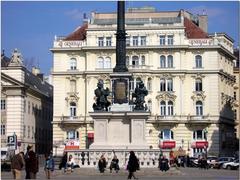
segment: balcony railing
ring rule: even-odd
[[[84,122],[84,117],[82,116],[62,116],[61,119],[61,123],[67,124],[71,124],[82,123]]]
[[[173,124],[171,123],[175,124],[179,122],[178,121],[176,117],[177,116],[172,115],[174,116],[167,116],[159,115],[157,116],[156,117],[156,121],[159,123],[165,123],[170,124],[168,123]]]
[[[196,115],[190,115],[192,116],[188,116],[188,122],[191,123],[211,123],[209,116],[210,115],[204,115],[200,116]]]
[[[146,65],[128,65],[128,67],[127,65],[128,69],[133,69],[131,70],[136,69],[150,69],[150,66]]]

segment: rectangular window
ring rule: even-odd
[[[142,36],[140,37],[141,41],[140,44],[141,42],[141,46],[146,46],[146,36]]]
[[[160,45],[165,45],[165,36],[161,35],[160,38]]]
[[[138,36],[133,36],[133,46],[138,46]]]
[[[5,125],[1,125],[1,135],[5,135]]]
[[[106,37],[106,46],[111,46],[111,41],[112,43],[111,37]]]
[[[168,40],[168,45],[173,45],[173,35],[169,35],[167,36]]]
[[[127,36],[126,39],[126,46],[130,46],[130,36]]]
[[[133,91],[134,89],[134,81],[130,81],[130,90]]]
[[[103,37],[99,37],[98,40],[98,46],[100,47],[104,46],[104,38]]]
[[[1,110],[5,110],[6,108],[6,100],[1,100]]]

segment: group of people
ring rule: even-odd
[[[25,169],[26,173],[25,179],[36,179],[36,175],[39,169],[38,162],[38,158],[36,154],[33,150],[33,146],[29,145],[27,148],[27,151],[24,155],[24,152],[21,152],[15,155],[11,158],[11,167],[14,179],[21,179],[21,171],[25,165]]]
[[[74,170],[74,159],[71,154],[70,156],[69,154],[69,157],[67,157],[67,152],[64,152],[63,156],[59,165],[59,169],[60,169],[64,168],[64,172],[67,172],[65,171],[70,170],[72,173]]]

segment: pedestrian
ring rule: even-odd
[[[168,169],[169,171],[169,162],[167,158],[165,157],[167,156],[163,156],[161,163],[162,163],[162,171],[165,171],[165,173]]]
[[[115,154],[111,162],[110,167],[110,174],[112,171],[112,169],[116,169],[115,170],[117,174],[120,169],[119,166],[119,161],[116,155]]]
[[[100,173],[104,173],[106,166],[106,160],[103,154],[102,154],[99,160],[98,165],[98,166]]]
[[[55,165],[54,158],[53,160],[52,152],[50,152],[49,156],[47,153],[45,156],[45,166],[44,168],[47,180],[48,179],[50,179],[54,171]]]
[[[187,154],[186,161],[187,168],[188,167],[190,167],[190,159],[189,154]]]
[[[27,150],[24,157],[25,163],[29,157],[28,155],[29,151],[30,150],[32,146],[30,145],[28,145],[27,148]],[[29,169],[25,167],[25,170],[26,174],[25,179],[30,179],[30,175],[28,170]]]
[[[72,155],[69,155],[67,162],[65,166],[64,172],[67,172],[65,171],[69,169],[69,166],[72,173],[74,170],[73,171],[74,167],[74,157],[73,159]]]
[[[59,165],[59,169],[61,170],[63,166],[64,170],[65,173],[66,169],[67,157],[67,152],[65,152],[64,151],[63,156]]]
[[[26,175],[26,179],[36,179],[36,174],[38,171],[38,158],[36,154],[33,150],[33,146],[31,145],[30,145],[27,147],[28,151],[27,151],[28,153],[25,160],[25,165]]]
[[[11,167],[13,175],[13,179],[21,179],[21,171],[24,165],[24,154],[25,153],[21,152],[15,155],[11,158]]]
[[[162,165],[163,156],[161,154],[159,157],[159,165],[158,166],[161,171],[163,171],[163,163]]]
[[[129,161],[128,162],[127,169],[129,172],[128,179],[131,179],[133,177],[135,179],[139,179],[135,176],[134,172],[136,172],[136,170],[140,169],[139,162],[133,151],[130,151]]]

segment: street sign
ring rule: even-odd
[[[15,144],[16,140],[15,142],[16,139],[16,136],[8,136],[8,144]]]
[[[14,132],[13,136],[8,136],[7,139],[8,145],[10,149],[15,149],[16,151],[17,147],[17,137],[15,133]]]

